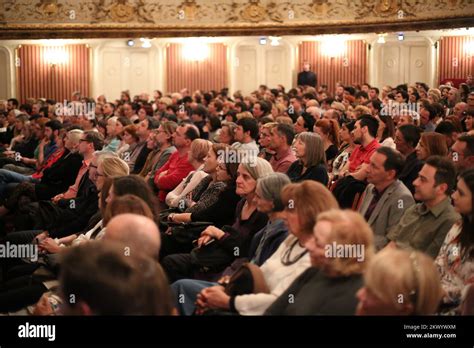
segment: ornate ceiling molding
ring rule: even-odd
[[[447,28],[471,26],[474,15],[474,0],[303,0],[299,1],[277,0],[126,0],[4,0],[0,6],[0,38],[7,39],[46,38],[79,38],[149,36],[157,37],[172,36],[219,35],[257,35],[272,34],[285,35],[335,33],[372,32]]]

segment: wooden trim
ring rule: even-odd
[[[255,35],[257,29],[259,35],[304,35],[367,33],[444,29],[468,27],[472,27],[472,17],[462,17],[450,18],[446,18],[406,21],[364,22],[338,22],[331,24],[320,24],[310,23],[297,25],[279,24],[242,24],[229,26],[221,25],[206,25],[184,26],[168,25],[164,26],[139,24],[135,25],[85,25],[71,24],[53,25],[41,24],[29,25],[7,24],[0,30],[0,39],[58,39],[110,38],[149,37],[179,37],[202,36],[236,36]]]

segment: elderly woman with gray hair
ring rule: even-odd
[[[284,206],[281,199],[281,189],[291,182],[286,175],[281,173],[274,173],[258,179],[254,199],[259,212],[267,214],[269,223],[253,236],[250,247],[248,258],[240,258],[234,261],[224,272],[220,282],[227,280],[244,262],[248,260],[252,263],[260,266],[276,251],[284,239],[287,237],[288,231],[284,221]],[[219,284],[213,282],[190,279],[181,279],[172,284],[172,288],[176,296],[176,306],[182,315],[192,315],[195,309],[195,302],[197,295],[202,289]],[[184,295],[185,301],[178,301]]]

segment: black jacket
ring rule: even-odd
[[[317,83],[317,76],[314,72],[310,71],[303,71],[298,74],[297,85],[302,86],[307,86],[316,87]]]
[[[58,194],[67,190],[75,181],[80,168],[81,168],[83,159],[81,155],[77,153],[72,153],[68,151],[65,151],[62,157],[50,167],[44,170],[41,182],[35,185],[35,192],[38,200],[48,200]]]

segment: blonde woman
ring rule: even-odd
[[[190,172],[186,178],[172,191],[167,194],[166,199],[166,204],[170,207],[179,207],[187,195],[191,193],[194,189],[208,174],[203,169],[205,160],[212,146],[210,141],[202,139],[195,139],[191,144],[191,149],[188,156],[191,164],[195,169],[194,171]],[[184,209],[184,204],[182,204],[182,205]]]
[[[359,302],[356,315],[431,315],[436,312],[442,297],[442,290],[438,272],[431,258],[426,254],[416,251],[411,251],[389,248],[381,251],[374,257],[364,275],[365,285],[358,291],[357,295]]]
[[[311,237],[306,241],[305,246],[309,252],[312,266],[299,276],[266,312],[267,315],[354,315],[357,304],[356,293],[363,283],[363,273],[374,253],[373,238],[373,233],[370,227],[360,214],[350,211],[333,210],[319,214]],[[294,300],[291,304],[288,300],[292,294]]]

